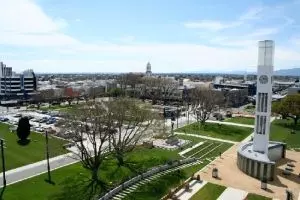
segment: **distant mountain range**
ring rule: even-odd
[[[281,76],[300,76],[300,68],[292,68],[288,69],[284,69],[276,70],[274,71],[274,75]],[[256,72],[251,71],[231,71],[215,72],[208,72],[194,71],[189,73],[200,73],[217,74],[226,74],[243,75],[248,74],[248,75],[252,74],[256,74]]]

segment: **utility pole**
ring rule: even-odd
[[[46,180],[50,183],[52,183],[50,170],[49,155],[49,151],[48,136],[48,132],[47,130],[45,131],[46,137],[46,151],[47,165],[48,176],[48,180]]]
[[[0,139],[1,150],[2,164],[3,178],[3,187],[6,187],[6,177],[5,173],[6,169],[5,168],[5,164],[4,149],[4,139]]]
[[[178,128],[178,119],[180,115],[179,112],[179,104],[177,104],[177,130]]]

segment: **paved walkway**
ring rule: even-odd
[[[178,199],[179,200],[187,200],[189,199],[195,194],[204,186],[208,183],[205,181],[200,181],[202,182],[195,180],[194,180],[190,182],[190,191],[185,191],[185,188],[184,188],[180,190],[175,194]]]
[[[217,200],[244,200],[248,193],[248,192],[242,190],[236,189],[229,187],[225,189],[225,191],[221,194]]]
[[[222,139],[210,137],[208,136],[199,135],[195,134],[189,134],[176,132],[173,134],[180,135],[184,135],[189,136],[196,137],[204,139],[217,141],[222,142],[230,143],[232,144],[236,144],[239,143],[234,141]]]
[[[206,122],[212,123],[225,124],[226,125],[237,126],[241,127],[254,128],[254,125],[242,124],[230,122],[217,121],[211,120],[207,120]]]
[[[184,150],[180,152],[179,153],[180,157],[181,156],[186,153],[202,145],[204,142],[200,142],[196,144],[191,147]]]
[[[27,179],[37,176],[46,172],[47,172],[47,162],[48,161],[44,160],[38,162],[21,167],[7,171],[6,174],[6,179],[7,185],[8,185]],[[67,154],[61,155],[50,159],[50,163],[51,171],[55,169],[56,169],[79,162],[79,159],[76,159],[76,154],[75,156],[72,152]],[[1,173],[0,178],[0,187],[3,187],[3,173]]]

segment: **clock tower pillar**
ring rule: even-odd
[[[258,60],[257,83],[256,106],[255,126],[254,131],[253,150],[257,152],[266,153],[267,155],[268,151],[269,138],[270,126],[271,108],[272,96],[273,72],[274,52],[274,41],[269,40],[261,41],[260,40],[259,44]]]

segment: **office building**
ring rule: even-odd
[[[1,104],[5,104],[5,102],[13,100],[29,99],[31,96],[35,94],[37,82],[36,84],[36,77],[33,71],[34,70],[27,70],[19,74],[15,73],[12,69],[11,67],[7,67],[3,62],[0,62],[0,94]]]

